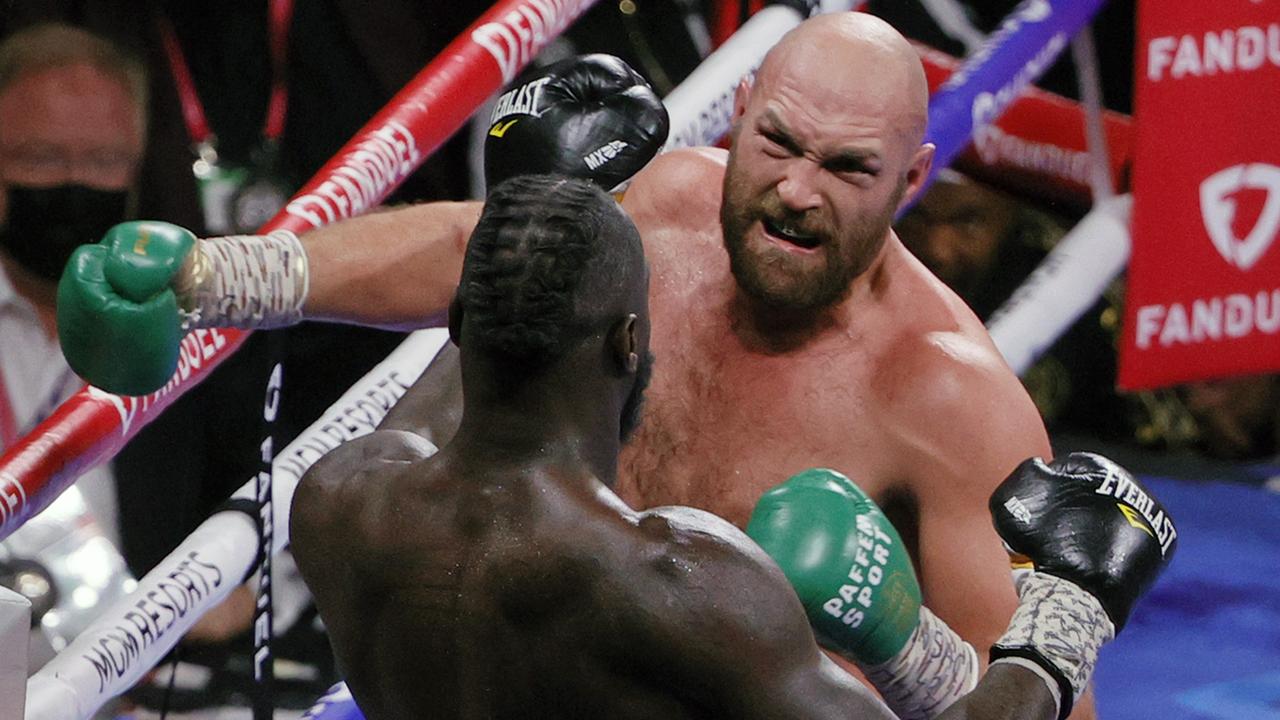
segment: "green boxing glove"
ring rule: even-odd
[[[819,640],[862,665],[879,665],[898,653],[906,644],[918,622],[922,597],[909,557],[896,530],[872,500],[846,476],[832,470],[812,469],[799,473],[763,495],[754,510],[745,532],[777,562],[799,595]]]
[[[807,469],[764,494],[756,505],[745,532],[775,560],[797,592],[819,641],[858,664],[898,718],[933,718],[976,684],[979,666],[975,651],[924,606],[908,553],[898,533],[875,503],[848,477],[829,469]]]
[[[58,285],[57,315],[59,338],[65,358],[73,370],[92,384],[118,394],[134,395],[152,392],[165,384],[176,369],[183,332],[181,312],[171,283],[197,241],[192,233],[175,225],[157,222],[129,222],[111,228],[99,244],[82,246],[75,251]]]
[[[281,229],[262,236],[244,235],[199,240],[186,229],[164,222],[138,221],[113,226],[98,245],[83,246],[75,252],[59,283],[57,312],[60,342],[68,363],[84,380],[116,394],[137,395],[153,392],[168,382],[177,368],[181,342],[187,329],[206,327],[265,328],[280,327],[299,322],[309,285],[306,255],[296,234]]]

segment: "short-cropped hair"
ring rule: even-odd
[[[527,175],[508,179],[490,191],[465,255],[459,297],[464,313],[462,342],[532,370],[556,361],[588,336],[608,329],[633,287],[637,273],[646,273],[638,231],[613,198],[591,182],[559,176]]]

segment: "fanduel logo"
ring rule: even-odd
[[[504,83],[510,83],[521,69],[574,19],[581,13],[585,5],[589,4],[587,0],[530,0],[477,27],[471,34],[471,40],[489,53],[498,65]]]
[[[1275,239],[1280,226],[1280,168],[1265,163],[1238,164],[1220,171],[1204,180],[1200,187],[1200,202],[1203,221],[1213,245],[1227,262],[1243,270],[1249,270],[1260,260]],[[1232,195],[1244,189],[1263,189],[1267,194],[1262,211],[1253,227],[1243,239],[1236,237],[1232,228],[1237,208],[1237,201]]]

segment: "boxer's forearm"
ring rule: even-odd
[[[1007,664],[997,664],[990,667],[974,690],[956,702],[938,716],[937,720],[1055,720],[1057,712],[1057,706],[1043,679],[1032,671],[1019,666]]]
[[[310,286],[303,311],[306,318],[404,329],[418,327],[447,308],[458,283],[466,242],[478,218],[481,204],[475,202],[439,202],[392,209],[344,221],[307,233],[303,238],[308,260]]]

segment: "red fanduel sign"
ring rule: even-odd
[[[1280,133],[1280,0],[1223,0],[1213,3],[1183,3],[1164,0],[1140,2],[1136,108],[1137,136],[1134,167],[1133,250],[1129,273],[1119,384],[1127,388],[1144,388],[1218,376],[1280,371]]]

